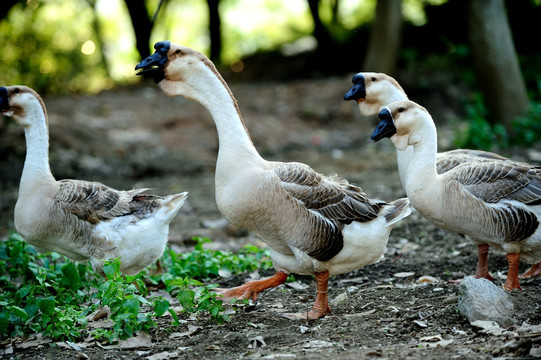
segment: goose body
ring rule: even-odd
[[[232,223],[254,233],[268,244],[276,274],[268,279],[249,282],[237,288],[218,290],[225,298],[250,299],[256,300],[259,292],[284,283],[289,273],[312,274],[316,277],[318,292],[312,311],[301,314],[284,314],[289,318],[321,318],[330,312],[327,295],[328,277],[353,270],[377,262],[383,255],[392,226],[410,213],[409,201],[404,198],[390,203],[369,199],[361,189],[336,176],[323,176],[304,163],[292,162],[265,161],[258,153],[252,142],[241,116],[235,99],[229,88],[210,60],[197,51],[165,40],[154,45],[156,52],[135,68],[144,70],[140,74],[150,74],[168,96],[182,96],[199,102],[210,112],[217,127],[219,142],[215,179],[217,205],[222,214]]]
[[[41,251],[55,251],[77,261],[90,260],[92,267],[99,273],[103,273],[103,260],[120,257],[122,273],[133,275],[150,265],[162,254],[166,244],[169,230],[169,224],[178,212],[187,197],[187,192],[163,197],[144,193],[147,189],[137,189],[126,191],[117,190],[97,182],[67,179],[57,181],[51,174],[48,157],[48,128],[46,108],[40,96],[33,90],[24,86],[0,87],[0,109],[4,114],[12,117],[18,125],[24,127],[27,148],[27,152],[20,183],[18,199],[15,208],[15,227],[28,243],[33,245]]]
[[[541,168],[520,162],[496,160],[474,161],[463,163],[442,174],[438,174],[436,170],[437,135],[436,128],[430,115],[422,106],[408,100],[393,103],[383,108],[379,114],[380,122],[372,135],[373,141],[378,141],[384,137],[389,137],[399,153],[411,146],[413,151],[404,179],[406,192],[412,204],[423,216],[436,225],[446,230],[470,236],[479,245],[485,244],[505,252],[509,266],[508,276],[504,285],[505,290],[521,289],[518,277],[519,259],[531,264],[538,264],[541,260],[541,229],[538,222],[541,217]],[[483,264],[478,264],[477,273],[481,270]]]

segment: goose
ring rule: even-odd
[[[478,244],[488,244],[492,247],[505,252],[508,263],[508,274],[503,286],[505,290],[521,290],[518,274],[520,259],[533,265],[532,273],[536,271],[541,260],[541,229],[538,224],[541,213],[541,168],[520,162],[495,160],[465,162],[442,174],[436,172],[437,132],[432,118],[426,109],[414,102],[407,100],[401,100],[385,107],[377,114],[380,121],[370,138],[376,142],[388,136],[398,152],[406,151],[410,145],[413,149],[404,178],[404,187],[413,207],[428,220],[440,228],[469,236]],[[486,269],[486,264],[478,264],[476,272]]]
[[[406,93],[400,84],[392,77],[384,73],[366,72],[359,72],[353,76],[352,81],[353,85],[344,96],[344,100],[352,100],[357,102],[361,114],[365,116],[370,116],[377,115],[383,107],[393,102],[403,100],[408,100]],[[498,160],[504,161],[509,159],[498,154],[491,152],[479,150],[463,149],[455,149],[444,152],[437,153],[436,162],[437,170],[438,174],[446,172],[460,164],[471,161]],[[405,150],[397,152],[397,160],[399,176],[403,186],[404,184],[405,174],[413,155],[413,146],[408,146]],[[482,277],[492,280],[488,270],[488,262],[489,244],[478,244],[479,268],[475,276]],[[521,276],[526,277],[533,275],[536,270],[535,268]],[[541,273],[541,263],[539,266]]]
[[[362,189],[337,176],[323,176],[304,163],[268,161],[262,158],[256,149],[243,120],[235,97],[213,63],[204,55],[196,50],[167,41],[154,44],[155,53],[138,64],[134,70],[142,69],[137,75],[150,75],[167,96],[181,96],[198,102],[209,111],[217,128],[219,147],[215,172],[215,195],[218,209],[232,224],[252,232],[268,244],[271,258],[276,271],[273,276],[259,280],[250,281],[238,287],[215,290],[225,299],[250,299],[256,302],[259,292],[285,283],[289,273],[314,275],[317,286],[317,295],[311,310],[305,313],[285,313],[280,315],[288,319],[320,319],[330,313],[327,294],[329,277],[373,264],[382,258],[392,227],[411,212],[407,198],[399,199],[389,203],[368,198]]]
[[[184,203],[187,197],[187,192],[162,197],[155,195],[144,194],[147,188],[119,191],[100,183],[73,179],[56,180],[50,170],[48,150],[49,145],[47,112],[44,102],[37,92],[26,86],[15,85],[0,88],[0,111],[5,115],[13,118],[16,123],[24,128],[26,141],[26,156],[21,177],[18,197],[14,213],[16,229],[30,245],[34,245],[40,252],[55,251],[75,261],[90,261],[92,268],[98,273],[103,275],[104,260],[120,258],[122,272],[129,275],[136,274],[161,256],[166,246],[170,223]]]

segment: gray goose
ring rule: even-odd
[[[284,283],[289,273],[314,274],[317,284],[317,295],[311,311],[304,313],[281,314],[290,319],[319,319],[330,313],[327,292],[329,276],[344,273],[377,262],[383,256],[392,226],[410,213],[409,202],[406,198],[389,203],[382,201],[369,199],[361,189],[336,176],[323,176],[303,163],[267,161],[259,155],[250,137],[233,94],[211,61],[201,53],[190,48],[167,41],[155,43],[155,53],[137,65],[135,70],[142,69],[137,75],[150,75],[167,96],[180,96],[197,101],[210,112],[217,128],[219,144],[215,178],[216,200],[219,210],[232,224],[251,231],[267,243],[276,272],[271,278],[248,282],[239,287],[216,290],[226,299],[251,299],[255,301],[261,291]]]
[[[33,245],[40,251],[55,251],[75,261],[89,260],[94,270],[102,275],[104,260],[120,258],[122,272],[129,275],[138,273],[161,256],[167,243],[169,224],[178,212],[187,197],[187,192],[162,197],[143,193],[149,189],[135,189],[127,191],[119,191],[97,182],[70,179],[56,180],[52,175],[49,164],[49,148],[47,112],[42,98],[33,90],[25,86],[0,87],[0,111],[5,115],[12,117],[16,123],[24,128],[26,141],[26,156],[20,183],[18,199],[15,208],[15,227],[27,242]]]
[[[438,174],[436,170],[437,132],[431,116],[425,108],[409,100],[405,100],[392,103],[382,109],[378,115],[380,121],[372,135],[374,142],[389,137],[399,153],[412,147],[412,153],[404,177],[404,187],[413,207],[428,220],[442,229],[466,235],[472,238],[476,244],[487,244],[506,253],[508,264],[508,274],[503,288],[507,290],[521,289],[518,276],[520,259],[534,265],[533,272],[541,261],[541,230],[538,223],[541,213],[541,168],[524,163],[497,160],[471,161],[459,165],[444,173]],[[478,264],[476,273],[482,270],[482,264]],[[399,157],[399,161],[405,161],[403,157]]]

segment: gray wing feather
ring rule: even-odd
[[[361,188],[351,185],[345,180],[334,177],[326,177],[316,172],[307,165],[299,163],[279,163],[274,169],[275,174],[279,177],[283,188],[288,195],[303,205],[302,207],[309,218],[310,230],[306,235],[305,241],[296,245],[310,256],[320,261],[328,261],[338,253],[343,247],[343,241],[342,228],[353,221],[366,222],[376,218],[381,208],[386,203],[369,200]],[[311,212],[319,213],[320,217]]]
[[[459,182],[468,191],[473,195],[489,203],[495,203],[502,199],[514,200],[531,205],[541,203],[541,168],[522,163],[510,161],[483,161],[466,163],[458,166],[452,172],[452,178]]]

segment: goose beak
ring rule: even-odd
[[[359,103],[365,100],[366,96],[365,80],[363,74],[355,74],[352,79],[353,85],[348,92],[344,95],[344,100],[355,100]]]
[[[168,41],[157,42],[154,46],[156,52],[140,62],[135,68],[135,70],[141,69],[143,70],[135,75],[151,76],[156,84],[162,81],[165,77],[164,69],[168,59],[168,52],[170,48],[170,42]]]
[[[3,112],[7,112],[10,108],[9,104],[7,88],[5,87],[0,87],[0,112],[5,113]]]
[[[390,138],[397,132],[392,115],[388,107],[384,107],[377,116],[380,120],[376,128],[373,132],[371,136],[371,141],[376,142],[386,137]]]

